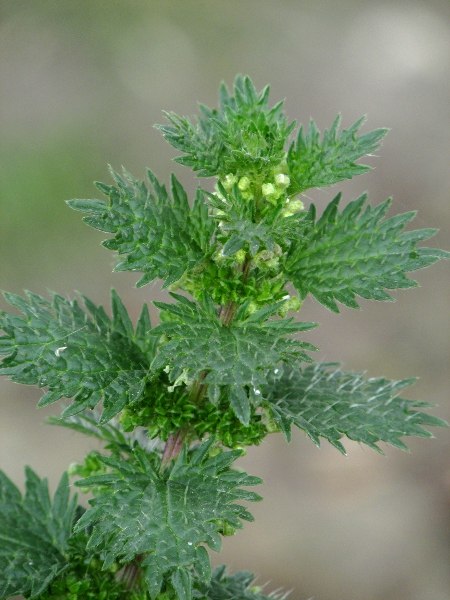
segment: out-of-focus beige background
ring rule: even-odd
[[[99,244],[105,236],[81,224],[81,215],[65,207],[64,199],[97,196],[91,180],[108,181],[107,162],[119,169],[122,164],[139,178],[149,166],[165,181],[173,169],[192,193],[196,185],[188,171],[170,162],[174,152],[151,125],[162,122],[162,109],[193,116],[198,101],[215,106],[219,81],[231,84],[237,72],[250,75],[259,89],[271,82],[273,103],[285,97],[288,116],[304,123],[312,116],[323,131],[341,111],[345,127],[367,112],[369,118],[366,129],[387,126],[392,129],[377,157],[369,159],[375,170],[343,186],[346,202],[368,188],[373,204],[394,195],[393,213],[418,209],[417,227],[441,227],[432,243],[450,249],[449,149],[450,129],[450,6],[447,0],[380,2],[375,1],[215,0],[50,0],[42,1],[2,0],[0,8],[0,288],[19,293],[25,288],[44,295],[48,289],[72,296],[77,289],[106,304],[112,285],[120,292],[135,317],[142,303],[159,297],[158,284],[134,290],[135,275],[111,273],[115,258]],[[450,589],[450,431],[436,430],[437,440],[410,440],[411,455],[388,447],[386,458],[349,442],[347,459],[325,444],[319,450],[298,431],[288,446],[281,436],[268,438],[262,447],[250,449],[242,464],[250,473],[264,477],[264,502],[252,507],[257,521],[225,542],[222,556],[212,556],[216,564],[225,561],[234,569],[252,569],[269,588],[293,588],[292,600],[449,600]],[[362,302],[361,312],[344,308],[338,317],[309,300],[301,317],[323,323],[308,338],[319,346],[321,359],[343,361],[348,369],[365,370],[372,376],[421,377],[409,396],[438,404],[433,413],[450,421],[449,374],[449,265],[441,263],[416,274],[423,287],[397,293],[398,303]],[[91,443],[83,438],[43,425],[44,418],[60,408],[36,411],[37,390],[0,381],[0,468],[22,486],[24,463],[50,478],[52,490],[66,465],[82,458]],[[322,209],[340,188],[308,194]]]

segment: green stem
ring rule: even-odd
[[[189,430],[185,428],[170,434],[164,448],[161,463],[160,470],[162,470],[174,460],[178,457],[188,436]],[[220,307],[218,313],[219,319],[224,326],[229,327],[234,319],[239,306],[236,302],[230,301],[225,305]],[[203,382],[207,375],[206,371],[199,375],[196,381],[192,384],[190,397],[197,404],[201,402],[207,390],[207,384]],[[248,258],[243,264],[241,268],[243,273],[243,282],[247,279],[251,263],[251,259]]]

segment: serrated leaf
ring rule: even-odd
[[[282,336],[305,329],[305,324],[295,323],[291,319],[263,322],[252,319],[235,320],[229,328],[222,324],[216,314],[198,304],[177,296],[177,304],[154,303],[162,310],[171,317],[153,330],[154,334],[163,335],[167,341],[159,346],[157,355],[152,364],[152,369],[158,371],[163,368],[168,368],[171,381],[175,382],[181,375],[184,381],[192,382],[201,374],[207,372],[204,383],[219,386],[225,386],[229,393],[230,402],[236,414],[243,424],[247,424],[250,413],[250,402],[247,391],[249,387],[254,391],[251,397],[262,399],[259,387],[265,383],[267,370],[281,360],[288,361],[312,361],[302,349],[306,343],[291,339]],[[308,324],[310,330],[316,324]]]
[[[172,573],[171,580],[173,586],[179,600],[191,600],[192,596],[192,579],[191,574],[189,570],[185,568],[178,568]]]
[[[263,587],[255,585],[255,575],[246,571],[237,572],[232,575],[226,573],[225,566],[219,566],[213,572],[211,582],[207,585],[200,585],[199,587],[203,597],[208,598],[208,600],[286,600],[288,593],[273,592],[268,595],[263,594]]]
[[[272,411],[272,418],[282,426],[282,418],[300,428],[319,446],[321,436],[345,454],[345,450],[340,440],[344,436],[352,440],[363,443],[381,453],[377,443],[381,441],[403,449],[408,449],[400,438],[406,436],[432,437],[430,433],[424,429],[422,425],[446,426],[445,422],[418,410],[424,403],[404,399],[397,396],[403,389],[413,383],[413,379],[394,381],[383,378],[365,379],[363,374],[341,371],[336,363],[314,364],[303,369],[285,369],[281,378],[272,380],[264,391]]]
[[[170,124],[157,126],[163,136],[171,145],[186,154],[174,160],[180,164],[191,167],[201,178],[232,173],[246,173],[253,171],[269,171],[271,167],[280,163],[285,155],[284,146],[295,124],[288,124],[283,112],[282,101],[269,110],[268,101],[269,87],[258,93],[248,77],[238,76],[234,82],[233,96],[223,83],[219,93],[220,104],[218,109],[212,109],[200,104],[200,115],[195,124],[187,118],[178,116],[174,113],[164,113]]]
[[[196,552],[196,557],[195,562],[199,580],[205,583],[209,583],[211,579],[212,575],[211,566],[208,553],[204,546],[198,546]]]
[[[340,116],[338,116],[329,130],[325,130],[322,140],[320,142],[320,133],[312,119],[305,134],[302,125],[299,129],[296,140],[290,147],[287,158],[289,170],[290,184],[288,191],[289,195],[298,194],[311,188],[326,187],[369,171],[370,167],[355,163],[358,159],[373,152],[380,147],[382,138],[386,135],[388,129],[378,129],[357,137],[357,132],[364,121],[364,117],[355,122],[348,130],[344,130],[338,134],[338,130],[340,123]]]
[[[149,590],[153,599],[158,594],[164,578],[170,577],[180,600],[190,597],[192,584],[187,574],[189,569],[194,568],[202,579],[206,577],[208,570],[205,551],[199,549],[203,543],[215,550],[220,549],[220,533],[224,522],[231,521],[234,527],[243,527],[239,518],[249,518],[242,511],[243,507],[233,503],[242,496],[241,483],[261,483],[257,478],[255,482],[250,481],[245,473],[231,470],[226,460],[221,463],[205,454],[204,446],[200,446],[189,459],[185,451],[180,455],[168,478],[164,475],[157,475],[146,461],[123,461],[109,459],[108,464],[113,469],[110,480],[102,480],[102,484],[108,487],[111,493],[105,493],[91,501],[92,507],[82,517],[76,527],[77,532],[93,525],[93,532],[88,547],[105,553],[105,568],[115,560],[128,562],[138,555],[146,555],[141,564],[146,579],[151,585]],[[77,481],[77,485],[84,487],[93,478]],[[246,499],[260,499],[256,497]]]
[[[145,451],[148,447],[148,437],[140,434],[141,432],[137,431],[130,434],[124,432],[118,427],[117,422],[113,421],[105,424],[100,424],[100,412],[96,411],[86,410],[67,418],[50,417],[47,422],[52,425],[61,426],[108,443],[108,448],[115,448],[124,453],[131,454],[135,445],[140,445]]]
[[[250,425],[249,424],[251,412],[250,400],[246,391],[244,387],[232,385],[230,386],[229,397],[230,404],[234,412],[240,421],[246,426]]]
[[[23,498],[19,491],[1,470],[0,473],[0,598],[7,598],[21,594],[29,598],[34,598],[41,594],[57,576],[68,567],[68,552],[67,541],[71,534],[76,508],[76,496],[69,501],[69,489],[67,473],[62,476],[52,503],[49,495],[47,480],[42,480],[28,467],[26,473],[26,493]]]
[[[136,271],[144,273],[136,286],[141,287],[157,277],[164,280],[166,287],[180,279],[184,272],[194,267],[203,260],[215,228],[215,222],[209,218],[202,194],[198,192],[195,200],[194,207],[191,212],[185,191],[173,174],[171,181],[172,199],[164,186],[160,184],[152,172],[148,170],[148,177],[153,189],[153,194],[143,182],[139,182],[126,172],[121,177],[117,172],[111,171],[117,186],[98,185],[99,189],[109,197],[109,204],[94,200],[90,201],[74,200],[67,202],[74,209],[95,214],[95,217],[85,217],[84,222],[97,229],[114,234],[114,237],[102,243],[105,247],[127,257],[115,267],[115,271]]]
[[[303,236],[291,249],[285,265],[286,274],[304,299],[309,292],[321,303],[333,312],[340,312],[336,301],[352,308],[359,308],[354,296],[383,301],[394,300],[385,290],[416,287],[417,283],[407,277],[406,273],[429,265],[442,258],[450,258],[450,253],[426,248],[416,248],[416,243],[435,234],[436,230],[429,229],[403,232],[405,225],[414,217],[415,213],[407,213],[383,220],[390,204],[390,199],[373,208],[369,204],[364,208],[366,194],[348,204],[340,214],[338,210],[340,193],[331,202],[319,220],[315,220],[315,207],[310,212],[309,227],[304,230]]]
[[[264,250],[272,252],[277,244],[282,248],[288,248],[291,242],[301,237],[304,226],[303,220],[297,215],[288,219],[283,213],[283,204],[264,206],[264,215],[256,220],[254,202],[243,199],[238,187],[236,186],[228,193],[219,182],[218,186],[221,193],[212,194],[205,192],[208,203],[217,214],[215,218],[219,221],[219,226],[216,232],[216,239],[223,244],[222,256],[232,256],[245,245],[252,256]]]
[[[63,398],[74,398],[73,403],[62,413],[67,416],[95,406],[103,397],[104,417],[110,418],[116,414],[128,403],[135,402],[143,392],[148,376],[148,368],[153,356],[153,342],[148,334],[146,342],[140,333],[135,336],[127,312],[114,290],[112,296],[114,319],[110,319],[102,308],[83,297],[88,313],[83,310],[77,301],[70,301],[54,293],[51,302],[35,294],[27,293],[27,300],[16,295],[4,294],[8,302],[22,312],[23,316],[0,312],[0,328],[5,332],[8,343],[1,352],[6,354],[0,366],[0,374],[9,376],[14,382],[49,388],[40,401],[39,406],[44,406]]]
[[[66,202],[69,206],[75,210],[86,213],[91,214],[99,215],[103,214],[106,208],[105,202],[99,200],[79,199],[74,199]]]

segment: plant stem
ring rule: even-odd
[[[140,564],[144,558],[144,554],[138,554],[133,560],[133,561],[127,564],[123,572],[122,579],[127,585],[128,589],[132,589],[139,580],[140,576]]]
[[[162,456],[160,470],[162,470],[172,461],[176,459],[180,453],[184,443],[188,436],[189,430],[185,428],[170,434],[165,445]],[[221,306],[218,311],[219,319],[224,326],[229,327],[236,315],[239,306],[236,302],[230,301],[225,305]],[[196,381],[192,384],[191,393],[191,399],[196,403],[200,403],[206,393],[207,385],[203,382],[208,373],[205,371],[199,375]],[[251,263],[251,259],[247,258],[241,267],[243,275],[243,282],[247,279]]]
[[[166,466],[173,460],[177,458],[181,451],[188,434],[188,428],[184,428],[170,434],[164,448],[163,454],[162,456],[160,470],[162,470]]]

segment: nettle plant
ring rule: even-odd
[[[72,301],[54,293],[50,300],[31,293],[4,296],[17,311],[0,313],[0,352],[3,356],[0,372],[16,382],[45,388],[39,407],[70,398],[60,417],[50,421],[101,440],[104,451],[89,453],[83,464],[73,464],[63,476],[51,501],[46,481],[27,468],[25,495],[0,471],[0,598],[16,595],[42,599],[159,599],[262,600],[281,596],[254,585],[254,576],[246,571],[230,574],[222,567],[212,571],[207,547],[219,552],[223,536],[231,535],[253,516],[241,503],[262,499],[248,488],[262,481],[233,466],[249,445],[258,445],[269,433],[282,432],[289,442],[294,424],[318,446],[322,437],[344,454],[343,437],[363,443],[380,452],[379,441],[406,450],[402,436],[432,437],[422,426],[442,426],[446,423],[419,410],[431,404],[403,399],[397,395],[414,380],[393,381],[340,370],[339,363],[316,364],[309,354],[317,348],[293,335],[314,329],[318,324],[293,320],[308,293],[333,312],[339,313],[339,304],[358,309],[357,298],[392,301],[387,290],[417,286],[405,274],[450,256],[445,251],[415,246],[435,233],[435,229],[403,230],[415,213],[385,218],[390,200],[371,208],[363,195],[339,210],[339,193],[318,218],[313,204],[306,208],[298,196],[309,189],[327,187],[370,170],[355,161],[379,148],[385,128],[358,135],[363,118],[339,134],[339,117],[321,138],[313,120],[289,142],[295,126],[284,117],[282,101],[269,109],[267,87],[258,94],[249,78],[237,77],[232,93],[222,84],[218,110],[202,106],[196,123],[169,112],[167,125],[158,126],[166,140],[183,154],[174,160],[203,176],[217,178],[214,194],[199,188],[191,207],[181,183],[172,175],[170,193],[149,170],[149,187],[126,173],[111,172],[115,185],[96,184],[109,200],[69,200],[71,208],[86,213],[85,223],[112,236],[102,244],[122,256],[116,271],[140,271],[139,288],[159,278],[172,296],[171,302],[155,302],[161,322],[152,328],[146,304],[135,327],[116,291],[111,294],[111,315],[84,296]],[[69,494],[69,480],[74,475],[76,486],[92,495],[88,510]]]

